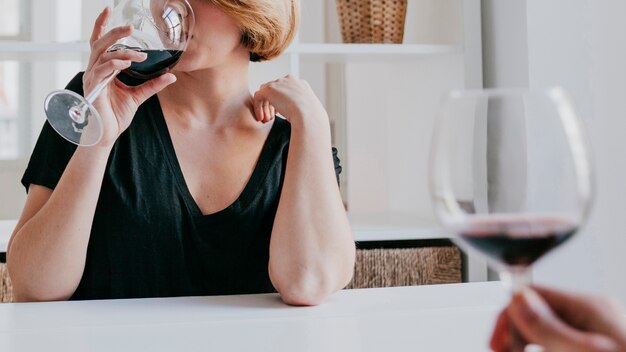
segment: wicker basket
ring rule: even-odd
[[[407,0],[336,0],[337,9],[341,28],[342,38],[344,43],[384,43],[401,44],[403,41],[404,29],[407,7]]]
[[[358,249],[353,279],[346,289],[358,288],[389,287],[437,284],[462,283],[462,261],[460,249],[452,246],[446,247],[409,248],[395,249]]]
[[[5,303],[13,301],[12,288],[11,282],[6,265],[6,264],[0,262],[0,303]]]

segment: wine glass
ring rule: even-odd
[[[131,35],[120,40],[109,48],[108,51],[125,50],[135,50],[147,53],[147,59],[142,62],[133,62],[129,68],[123,71],[127,75],[143,80],[147,80],[164,74],[176,64],[187,47],[195,22],[194,14],[191,7],[186,0],[124,0],[112,9],[105,32],[120,26],[131,25],[133,30]],[[111,73],[91,91],[84,98],[75,92],[67,90],[58,90],[51,93],[46,97],[44,106],[48,121],[59,134],[72,143],[83,146],[92,146],[99,142],[103,134],[103,124],[98,112],[92,104],[101,92],[121,71],[116,70]]]
[[[455,235],[454,240],[462,249],[482,255],[493,268],[499,271],[502,281],[515,293],[527,284],[529,267],[548,252],[571,238],[588,217],[592,196],[592,170],[586,136],[569,98],[562,88],[555,87],[539,91],[517,90],[493,90],[453,91],[444,99],[434,131],[430,159],[430,189],[435,214],[444,227]]]

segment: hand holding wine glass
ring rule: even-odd
[[[548,351],[592,352],[609,351],[621,351],[626,350],[626,311],[616,300],[604,297],[587,295],[541,287],[527,288],[519,293],[515,294],[511,301],[498,317],[493,333],[490,344],[491,349],[496,352],[515,351],[521,351],[530,343],[544,347]],[[510,331],[515,331],[521,338],[515,341],[511,338]]]
[[[188,44],[195,21],[192,9],[186,0],[123,0],[113,10],[105,9],[96,21],[90,42],[91,54],[88,66],[83,77],[84,98],[74,92],[66,90],[55,91],[48,95],[45,102],[45,109],[50,125],[64,138],[77,145],[89,146],[97,144],[111,145],[129,125],[139,105],[151,96],[173,82],[176,78],[167,72],[177,63]],[[114,78],[122,71],[132,77],[148,81],[138,86],[129,87]]]
[[[111,145],[130,124],[137,109],[144,101],[176,80],[175,75],[167,73],[136,87],[129,87],[118,81],[114,81],[103,89],[93,103],[101,118],[103,126],[102,137],[99,144],[106,146]],[[83,77],[84,92],[91,92],[102,82],[117,71],[127,70],[133,62],[144,62],[147,58],[147,54],[139,51],[131,50],[117,50],[113,51],[107,50],[115,43],[131,34],[133,30],[131,26],[118,27],[106,33],[103,32],[111,11],[107,7],[96,20],[90,41],[91,53],[88,66]]]

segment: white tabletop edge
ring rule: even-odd
[[[489,335],[498,312],[506,301],[507,294],[499,282],[347,290],[338,292],[321,305],[314,307],[290,307],[281,302],[277,294],[199,297],[186,297],[60,302],[0,304],[0,350],[17,352],[48,351],[128,351],[147,350],[159,352],[176,350],[195,351],[215,350],[276,352],[308,350],[317,351],[370,352],[385,350],[396,351],[435,351],[487,351]]]

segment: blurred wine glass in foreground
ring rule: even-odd
[[[453,91],[444,100],[434,131],[430,159],[430,189],[435,213],[442,225],[454,235],[454,241],[464,250],[480,253],[494,269],[499,270],[502,280],[515,292],[525,285],[529,267],[547,253],[572,237],[588,217],[592,196],[592,171],[586,138],[580,121],[564,90],[560,88],[552,88],[542,91],[502,90]]]

